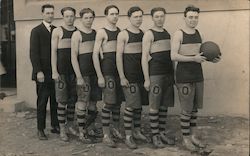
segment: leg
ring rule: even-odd
[[[55,89],[54,86],[55,86],[54,82],[51,82],[50,85],[50,108],[51,120],[51,124],[52,130],[50,131],[55,130],[56,130],[55,133],[59,133],[59,124],[57,114],[57,109],[58,105],[56,101],[55,93]]]
[[[191,140],[190,133],[190,121],[192,113],[194,96],[194,87],[193,83],[187,83],[183,84],[177,84],[178,91],[181,107],[181,113],[180,117],[181,125],[181,129],[183,137],[183,144],[185,148],[192,151],[196,151],[196,147],[193,144]]]
[[[150,84],[149,99],[149,112],[150,124],[152,136],[153,145],[157,148],[163,148],[164,146],[164,145],[161,140],[159,133],[159,107],[161,102],[162,96],[162,89],[160,81],[161,80],[161,76],[150,76],[151,86]]]
[[[55,81],[55,90],[56,100],[58,104],[57,110],[57,114],[59,123],[60,131],[60,136],[61,140],[66,141],[70,140],[69,139],[66,133],[66,126],[65,128],[66,120],[66,108],[68,97],[68,92],[67,92],[65,76],[61,74],[58,81]]]
[[[197,118],[198,108],[202,108],[203,102],[203,90],[204,86],[203,82],[199,82],[195,84],[195,89],[194,106],[192,111],[191,122],[190,122],[192,138],[193,144],[201,148],[204,148],[205,146],[205,144],[200,140],[201,136],[200,132],[197,129]]]
[[[37,122],[38,136],[40,140],[47,140],[47,136],[44,134],[44,130],[46,125],[46,108],[49,95],[48,92],[48,87],[47,83],[41,83],[37,82],[36,84],[37,96]]]

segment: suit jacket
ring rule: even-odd
[[[52,77],[51,60],[51,33],[47,30],[46,26],[42,23],[41,24],[32,29],[30,39],[30,57],[33,69],[32,74],[32,80],[36,81],[37,79],[37,73],[41,71],[44,73],[45,77],[45,82],[49,82],[52,81]],[[52,31],[55,27],[56,26],[52,26]]]

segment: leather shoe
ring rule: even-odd
[[[59,127],[52,127],[51,132],[52,133],[60,134],[60,130]]]
[[[38,130],[38,135],[37,133],[39,140],[48,140],[48,139],[43,130]]]

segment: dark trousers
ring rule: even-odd
[[[58,127],[59,125],[57,115],[57,104],[55,96],[55,87],[54,82],[43,82],[45,83],[36,82],[37,98],[37,126],[38,130],[44,130],[46,126],[46,109],[49,97],[50,99],[50,106],[51,122],[51,126],[54,127]]]

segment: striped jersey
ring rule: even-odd
[[[178,62],[176,72],[176,82],[178,83],[182,83],[199,82],[204,80],[203,75],[203,73],[201,63],[193,62]],[[194,56],[200,53],[200,46],[202,42],[202,40],[200,34],[198,30],[197,31],[196,29],[194,34],[188,34],[181,30],[183,34],[183,39],[181,45],[180,44],[179,54],[186,56]]]
[[[57,55],[57,65],[58,73],[61,74],[74,74],[74,71],[71,62],[71,39],[73,32],[74,32],[78,29],[76,27],[74,30],[70,31],[61,26],[62,32],[63,30],[63,34],[62,38],[60,38],[58,42]]]

